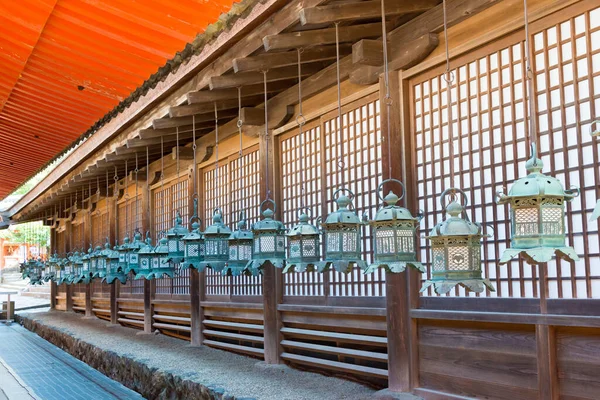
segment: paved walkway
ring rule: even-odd
[[[143,398],[139,394],[114,381],[31,332],[17,324],[7,325],[0,323],[0,400],[8,399],[23,400],[32,398],[43,400],[71,400],[92,399],[96,400],[121,399],[125,400],[134,399],[138,400]]]

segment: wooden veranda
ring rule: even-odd
[[[275,216],[289,228],[297,223],[302,194],[314,218],[333,212],[332,191],[339,183],[338,159],[345,157],[344,181],[356,194],[354,205],[357,213],[373,216],[380,205],[376,191],[391,165],[392,175],[407,184],[406,208],[424,213],[419,235],[425,236],[442,217],[438,198],[454,174],[467,194],[471,219],[493,226],[494,237],[482,240],[482,270],[497,290],[477,294],[459,287],[443,297],[430,290],[419,294],[422,283],[430,277],[431,255],[427,239],[417,239],[419,260],[429,269],[425,275],[409,269],[404,273],[320,272],[284,273],[270,264],[257,276],[226,276],[213,271],[182,270],[174,279],[130,280],[125,284],[52,285],[52,308],[77,312],[148,332],[157,331],[202,345],[246,354],[271,364],[280,363],[336,375],[399,392],[411,392],[428,399],[597,399],[600,388],[600,241],[598,222],[588,220],[600,193],[600,142],[588,134],[592,122],[600,117],[600,5],[594,0],[529,0],[529,12],[535,115],[546,173],[560,179],[566,187],[580,186],[582,195],[567,207],[567,241],[581,257],[577,263],[553,260],[542,269],[517,259],[501,267],[497,260],[510,241],[509,207],[495,204],[495,194],[523,175],[529,147],[525,80],[526,74],[522,0],[448,0],[448,41],[456,95],[451,106],[458,129],[448,136],[442,3],[438,0],[386,1],[392,106],[389,117],[385,95],[380,1],[264,0],[233,22],[146,93],[96,130],[10,210],[15,223],[42,219],[52,226],[52,252],[63,253],[133,236],[136,228],[155,237],[172,226],[177,210],[187,222],[193,213],[193,194],[198,195],[199,215],[208,227],[215,207],[223,208],[225,223],[233,229],[241,209],[246,209],[249,223],[259,220],[259,205],[269,189],[278,206]],[[339,26],[343,134],[342,153],[337,141],[336,22]],[[298,130],[298,50],[300,48],[304,126]],[[268,97],[269,154],[266,147],[263,82],[266,73]],[[372,261],[372,240],[368,228],[361,242],[365,260]],[[215,166],[215,108],[219,124],[218,172]],[[238,137],[238,88],[241,93],[242,138]]]

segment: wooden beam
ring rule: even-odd
[[[260,108],[251,108],[247,107],[242,109],[241,118],[244,125],[255,126],[263,126],[265,123],[265,110]]]
[[[299,48],[312,47],[316,45],[330,45],[336,43],[336,35],[335,28],[322,29],[287,33],[266,36],[263,40],[264,46],[266,51],[294,49]],[[339,39],[340,43],[352,43],[365,38],[379,37],[382,33],[381,23],[372,23],[367,24],[339,27]]]
[[[382,40],[363,39],[353,45],[352,54],[352,60],[353,64],[358,64],[374,66],[382,66],[384,61]]]
[[[172,117],[179,117],[192,116],[198,114],[212,113],[212,119],[214,122],[214,108],[216,103],[218,111],[229,110],[235,109],[237,111],[239,105],[238,99],[225,100],[214,102],[193,104],[171,107],[168,114]],[[254,105],[261,102],[264,96],[262,95],[248,97],[242,98],[242,106]],[[191,117],[189,122],[191,125]]]
[[[395,70],[403,68],[408,68],[410,63],[401,68],[397,67],[399,57],[406,57],[407,48],[411,47],[409,43],[421,38],[427,37],[431,33],[437,34],[443,30],[443,5],[438,5],[390,32],[388,36],[390,60],[390,70]],[[453,26],[501,1],[502,0],[455,0],[449,2],[447,8],[447,22],[449,27]],[[351,81],[355,83],[362,82],[366,84],[372,84],[378,82],[378,77],[383,71],[383,66],[374,67],[368,64],[362,65],[357,62],[351,76]],[[378,46],[372,44],[354,44],[353,53],[369,45],[373,48]],[[354,58],[359,61],[363,58],[359,53]],[[382,43],[379,39],[379,47],[382,48]]]
[[[191,92],[187,94],[188,104],[203,103],[209,103],[218,101],[238,99],[238,88],[228,88],[224,89],[206,90]],[[253,85],[245,86],[241,88],[241,98],[263,94],[264,90],[262,83]],[[269,94],[270,93],[279,92],[286,89],[291,85],[289,81],[280,81],[274,82],[267,88]]]
[[[263,84],[264,76],[262,72],[241,72],[239,73],[212,77],[209,84],[211,89],[234,88],[241,86]],[[275,82],[285,80],[296,79],[298,76],[298,69],[294,66],[290,66],[286,67],[269,69],[267,75],[267,82]],[[321,70],[324,66],[322,63],[313,63],[302,67],[302,76],[309,76]]]
[[[173,128],[171,132],[175,132],[175,128],[181,126],[192,126],[194,119],[196,124],[204,122],[214,122],[214,105],[213,109],[209,112],[205,114],[199,114],[195,115],[195,119],[191,115],[185,117],[167,118],[155,119],[153,122],[153,129],[164,129]],[[237,116],[237,110],[233,111],[225,110],[219,113],[219,119],[224,118],[222,119],[231,118]],[[145,129],[139,131],[146,131]]]
[[[145,129],[139,131],[139,139],[152,139],[159,138],[162,136],[168,136],[176,134],[176,128],[166,128],[162,129]],[[195,130],[197,138],[214,129],[214,121],[211,123],[196,124],[196,128]],[[193,128],[192,125],[184,125],[178,127],[180,134],[185,133],[193,132]],[[229,115],[228,120],[236,115]],[[181,118],[187,118],[186,116]]]
[[[233,65],[235,73],[254,71],[261,71],[269,69],[297,65],[298,57],[297,50],[292,51],[260,54],[260,55],[242,58],[238,58],[233,61]],[[335,46],[319,46],[319,47],[303,50],[301,57],[301,61],[303,64],[312,62],[334,60],[336,59],[336,50]],[[340,55],[345,56],[351,53],[352,49],[350,44],[342,44],[340,47]]]
[[[136,148],[149,146],[160,145],[161,143],[161,138],[156,138],[152,139],[133,139],[127,140],[126,144],[128,148]],[[162,144],[176,142],[176,135],[167,135],[162,137]],[[179,134],[179,141],[192,139],[192,134],[188,132]]]
[[[352,3],[343,3],[300,9],[300,21],[302,25],[313,24],[321,24],[366,19],[375,19],[381,17],[381,0]],[[398,0],[387,2],[385,6],[386,16],[394,16],[422,12],[426,11],[440,3],[436,0]]]
[[[182,160],[193,160],[194,150],[190,147],[186,147],[181,146],[177,147],[173,147],[172,150],[171,156],[173,160],[177,160],[177,153],[179,153],[179,159]]]
[[[392,71],[408,68],[417,64],[424,59],[437,47],[439,40],[437,34],[426,34],[410,42],[405,42],[405,46],[398,52],[394,55],[393,59],[389,61],[389,69]],[[376,66],[368,66],[353,64],[353,68],[350,74],[350,81],[355,84],[366,85],[374,84],[379,80],[379,76],[383,71],[382,67]]]

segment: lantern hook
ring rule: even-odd
[[[269,198],[262,201],[259,206],[259,214],[262,214],[263,208],[263,207],[265,204],[266,203],[271,203],[273,206],[273,213],[275,213],[277,208],[276,205],[275,201]]]
[[[569,189],[565,189],[565,193],[566,193],[573,196],[574,197],[578,197],[580,194],[580,188],[575,186],[571,186]]]
[[[464,191],[458,188],[447,188],[440,196],[440,201],[442,208],[442,209],[445,213],[447,206],[445,202],[445,197],[449,195],[452,201],[456,201],[457,199],[457,193],[461,195],[463,203],[460,203],[465,209],[468,204],[468,199]]]
[[[600,120],[595,120],[597,121],[593,121],[590,125],[590,134],[592,137],[599,136],[600,136]],[[593,130],[594,126],[598,126],[597,130]]]
[[[397,201],[399,201],[403,199],[405,195],[406,189],[404,183],[399,180],[393,178],[389,178],[381,182],[377,189],[377,193],[378,197],[381,201],[385,201],[381,194],[383,187],[384,184],[390,182],[398,183],[401,186],[402,190]]]
[[[311,218],[312,220],[312,212],[310,208],[308,207],[302,207],[297,210],[297,217],[299,218],[302,213],[302,211],[306,211],[303,213],[306,214],[310,220]]]

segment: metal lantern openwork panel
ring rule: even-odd
[[[361,247],[361,240],[364,223],[350,208],[354,194],[348,189],[343,188],[335,191],[333,197],[338,205],[338,209],[328,215],[325,221],[322,225],[322,230],[324,238],[325,252],[325,260],[319,263],[319,269],[322,271],[333,266],[334,269],[339,272],[349,272],[354,264],[363,270],[367,270],[367,264],[361,258],[362,254]],[[349,196],[344,195],[348,192]]]
[[[579,195],[579,188],[565,190],[560,182],[555,178],[542,174],[543,162],[537,156],[536,146],[532,144],[532,155],[526,164],[528,175],[514,182],[508,194],[498,193],[498,204],[510,204],[511,232],[511,248],[506,249],[499,263],[505,263],[522,253],[530,263],[541,263],[550,261],[555,252],[564,257],[575,261],[579,259],[573,248],[566,246],[565,225],[565,203],[572,200]]]
[[[216,208],[213,212],[213,224],[206,229],[204,233],[205,247],[205,265],[219,272],[223,270],[229,258],[229,238],[232,232],[222,221],[222,212],[220,208]]]
[[[130,240],[128,235],[125,235],[124,239],[123,240],[123,244],[118,247],[119,258],[119,262],[120,266],[124,270],[128,268],[128,264],[130,247]]]
[[[242,212],[238,224],[238,229],[231,233],[228,241],[229,257],[225,268],[222,272],[223,274],[234,275],[234,276],[239,275],[243,272],[246,266],[252,258],[252,254],[254,237],[252,232],[247,230],[247,223],[244,212]]]
[[[469,221],[465,212],[467,201],[465,193],[461,189],[451,188],[442,193],[441,198],[442,212],[448,216],[434,227],[427,238],[430,242],[432,254],[431,277],[422,287],[421,292],[433,285],[436,293],[445,294],[458,284],[474,292],[483,292],[486,286],[490,291],[496,291],[490,282],[482,277],[481,260],[481,238],[491,236],[483,234],[481,224]],[[446,195],[450,196],[450,202],[446,207],[445,200]],[[457,195],[461,196],[463,203],[461,204]]]
[[[378,268],[383,267],[389,272],[398,273],[403,272],[408,265],[422,272],[426,272],[421,263],[417,261],[416,244],[416,233],[418,225],[422,218],[419,214],[415,219],[408,209],[395,205],[405,196],[405,187],[401,181],[394,179],[387,179],[380,184],[377,191],[379,198],[386,204],[378,210],[374,220],[369,222],[372,229],[374,254],[374,262],[365,273],[371,272]],[[381,190],[386,183],[398,183],[402,189],[401,198],[391,191],[385,198],[381,198]]]
[[[176,212],[175,222],[174,226],[168,231],[166,235],[168,243],[169,261],[174,264],[178,264],[182,262],[184,258],[184,243],[182,240],[189,232],[187,228],[182,225],[182,219],[181,215],[179,211]]]
[[[162,237],[159,241],[157,245],[154,249],[152,256],[151,271],[149,278],[160,278],[166,275],[173,279],[175,273],[175,269],[173,265],[169,261],[169,250],[168,241],[166,237]]]
[[[139,267],[136,274],[135,279],[145,278],[146,279],[151,279],[152,265],[154,253],[154,246],[152,245],[152,241],[149,235],[147,235],[143,247],[138,251],[139,263]]]
[[[109,254],[106,263],[106,274],[103,280],[108,284],[112,284],[118,280],[123,284],[127,282],[127,274],[120,265],[120,261],[119,246],[115,245]]]
[[[276,204],[273,200],[269,199],[263,201],[259,207],[259,212],[262,212],[263,219],[252,225],[252,232],[254,236],[254,242],[252,250],[252,260],[248,263],[247,268],[253,273],[261,269],[265,263],[269,262],[279,269],[284,267],[286,251],[286,241],[285,228],[282,222],[278,221],[273,218],[276,210]],[[273,209],[269,208],[262,208],[269,203],[273,204]]]
[[[142,240],[142,235],[139,231],[135,231],[134,240],[129,244],[126,255],[127,265],[123,272],[126,274],[132,272],[136,273],[139,268],[139,257],[138,253],[144,245],[144,243]],[[119,263],[120,261],[120,251],[119,253]]]
[[[283,272],[302,272],[308,270],[314,270],[320,260],[320,233],[317,227],[309,223],[310,219],[309,215],[305,212],[301,212],[299,216],[299,222],[287,234],[288,241],[286,267]],[[299,211],[308,211],[308,209]]]
[[[182,264],[182,269],[194,268],[200,271],[203,271],[205,267],[204,259],[205,251],[205,246],[204,235],[201,229],[201,221],[195,214],[190,220],[192,229],[187,235],[182,238],[184,245],[184,260]]]

